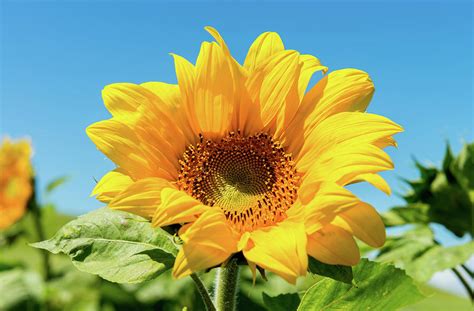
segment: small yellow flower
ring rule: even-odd
[[[391,193],[387,184],[376,172],[393,169],[392,161],[382,149],[396,143],[391,136],[403,130],[387,118],[365,112],[375,89],[367,73],[354,69],[337,70],[326,75],[306,93],[310,78],[316,71],[328,71],[316,57],[285,49],[278,34],[270,32],[260,35],[252,45],[242,67],[231,55],[223,39],[215,29],[206,27],[217,42],[203,42],[195,65],[174,54],[178,85],[150,81],[141,85],[122,83],[109,85],[103,91],[104,104],[114,117],[89,126],[87,130],[88,135],[100,150],[117,165],[116,169],[106,174],[93,190],[93,194],[111,208],[131,212],[151,219],[153,226],[181,225],[179,232],[183,245],[176,259],[172,275],[179,277],[224,263],[233,254],[242,252],[254,273],[256,266],[272,271],[292,283],[307,271],[308,255],[328,264],[356,265],[360,255],[353,236],[374,247],[382,246],[386,238],[384,226],[374,207],[361,201],[343,186],[353,183],[367,181],[386,193]]]
[[[20,219],[25,213],[28,200],[30,198],[32,191],[31,181],[32,171],[30,160],[31,156],[31,147],[29,141],[23,140],[13,142],[6,137],[0,147],[0,229],[4,229],[10,226]]]

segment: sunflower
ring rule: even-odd
[[[31,152],[31,148],[30,143],[26,140],[21,140],[17,142],[13,142],[9,139],[5,137],[0,148],[0,229],[5,229],[13,224],[23,216],[26,210],[27,203],[32,193],[31,179],[32,175],[32,170],[30,162]]]
[[[365,112],[375,90],[368,73],[355,69],[343,69],[326,74],[327,70],[316,57],[285,49],[279,35],[271,31],[261,34],[251,46],[242,66],[233,58],[224,40],[214,28],[206,27],[217,42],[203,42],[195,65],[173,53],[178,84],[151,82],[141,84],[119,83],[106,86],[103,91],[104,104],[114,117],[88,126],[87,133],[98,149],[116,164],[117,168],[105,175],[93,190],[93,195],[113,209],[131,212],[148,218],[155,227],[178,225],[182,246],[177,256],[173,270],[174,277],[179,278],[197,271],[220,265],[236,254],[243,254],[254,274],[257,266],[277,274],[292,283],[307,271],[308,255],[328,264],[356,265],[360,257],[355,237],[374,247],[384,245],[385,228],[375,209],[358,198],[344,187],[349,184],[365,181],[390,194],[390,188],[378,172],[393,169],[392,161],[382,149],[396,143],[392,137],[403,128],[384,117]],[[319,71],[324,75],[308,92],[307,87],[313,74]]]

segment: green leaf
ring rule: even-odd
[[[72,311],[73,310],[89,310],[94,311],[100,309],[100,288],[102,283],[113,284],[107,282],[101,281],[97,276],[80,272],[75,269],[67,271],[64,275],[54,278],[47,283],[47,300],[49,305],[54,305],[56,310]]]
[[[123,212],[103,208],[87,214],[67,224],[56,233],[54,237],[48,240],[32,244],[35,247],[48,250],[53,253],[64,253],[70,256],[75,266],[82,271],[98,275],[110,281],[120,283],[136,283],[152,279],[172,267],[177,250],[170,234],[161,229],[153,229],[148,221],[138,216]]]
[[[25,234],[25,230],[21,227],[19,223],[17,223],[4,230],[0,230],[0,247],[4,247],[13,244],[21,235]]]
[[[406,264],[414,260],[430,248],[434,246],[434,238],[433,233],[428,226],[419,226],[404,232],[402,235],[388,238],[384,246],[380,250],[377,260],[384,262],[390,262],[400,267],[405,267]]]
[[[401,311],[436,311],[440,310],[445,311],[472,311],[472,304],[470,300],[465,297],[460,296],[455,294],[451,294],[443,290],[438,289],[430,286],[421,284],[420,288],[427,297],[428,298],[407,307],[402,308]]]
[[[300,302],[300,297],[295,293],[281,294],[277,296],[272,297],[263,292],[262,295],[264,304],[266,308],[270,311],[279,311],[296,310]]]
[[[430,206],[430,216],[433,221],[443,225],[459,237],[462,237],[465,233],[472,232],[473,228],[472,228],[470,220],[466,215],[468,215],[472,212],[473,204],[470,199],[468,191],[459,184],[451,182],[445,174],[439,173],[438,175],[431,185],[432,198],[427,202]]]
[[[461,182],[466,187],[470,189],[474,189],[474,143],[469,144],[464,144],[463,148],[458,156],[454,161],[451,167],[451,169]]]
[[[338,265],[331,265],[323,263],[309,256],[308,261],[308,268],[311,273],[331,278],[335,280],[350,284],[352,283],[353,275],[352,271],[352,267],[348,266]]]
[[[404,271],[387,264],[373,262],[363,259],[354,269],[354,281],[355,285],[346,284],[329,279],[324,279],[311,287],[303,297],[300,305],[297,310],[301,311],[322,310],[382,310],[386,311],[395,310],[402,307],[416,302],[424,297],[415,285],[412,279],[406,275]]]
[[[445,155],[443,160],[442,167],[443,171],[445,172],[449,172],[450,170],[450,168],[454,160],[454,157],[451,150],[449,143],[448,143],[446,147]]]
[[[435,243],[433,233],[429,227],[425,226],[420,226],[405,232],[401,235],[396,237],[390,237],[385,244],[380,250],[377,261],[394,263],[397,266],[405,269],[407,274],[420,282],[426,282],[437,272],[452,268],[467,261],[474,252],[474,242],[469,242],[463,245],[445,248]]]
[[[435,179],[438,172],[437,168],[431,167],[425,167],[414,158],[416,168],[419,170],[421,179],[413,181],[403,179],[407,184],[411,186],[412,190],[407,194],[402,197],[409,203],[426,202],[430,197],[430,186],[431,182]]]
[[[52,180],[52,181],[47,184],[45,191],[48,194],[54,191],[55,189],[63,184],[69,180],[71,178],[68,176],[62,176]]]
[[[405,265],[406,272],[415,279],[420,282],[427,282],[432,277],[435,272],[441,271],[455,267],[466,262],[474,253],[474,242],[472,241],[465,244],[446,248],[441,246],[437,245],[431,247],[414,260],[407,262]]]
[[[470,224],[474,219],[474,213],[472,213],[474,206],[474,143],[464,145],[461,152],[458,156],[454,156],[449,146],[446,147],[446,151],[442,166],[441,168],[425,167],[415,160],[415,164],[420,173],[420,179],[413,181],[406,181],[411,187],[411,191],[402,197],[408,202],[407,210],[397,208],[389,212],[385,215],[384,219],[388,225],[400,225],[406,223],[428,223],[433,222],[441,224],[460,238],[467,233],[474,234],[474,227]],[[421,206],[428,206],[422,210],[411,209],[415,204]],[[472,215],[471,218],[465,216]]]
[[[254,283],[252,274],[250,269],[242,269],[240,278],[239,293],[238,301],[240,302],[245,297],[247,301],[253,301],[254,303],[259,305],[261,310],[265,310],[263,298],[263,291],[269,296],[277,296],[282,293],[294,293],[303,292],[311,286],[323,278],[317,275],[308,275],[308,277],[300,278],[296,286],[289,283],[277,275],[267,271],[266,275],[267,281],[260,277],[258,275]],[[259,310],[259,309],[254,307],[250,310]],[[246,304],[244,309],[247,310]]]
[[[202,299],[195,286],[191,278],[174,279],[169,270],[157,278],[140,284],[124,285],[128,290],[132,290],[139,304],[146,306],[153,306],[153,308],[147,309],[143,307],[139,309],[136,305],[126,309],[122,308],[119,310],[183,310],[184,307],[188,307],[188,310],[204,310],[205,308]],[[210,287],[215,278],[214,271],[201,275],[201,278],[206,287]]]
[[[429,206],[425,204],[410,204],[405,207],[395,207],[386,212],[381,215],[385,225],[388,226],[396,226],[403,225],[411,223],[429,223],[430,221],[428,214],[429,210]]]
[[[40,275],[35,272],[29,271],[25,271],[21,269],[14,269],[0,272],[0,291],[1,295],[0,304],[0,310],[8,310],[14,308],[19,310],[26,309],[32,309],[30,308],[42,299],[44,288]]]

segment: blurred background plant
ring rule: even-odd
[[[420,176],[418,180],[404,180],[410,187],[409,193],[402,195],[407,205],[394,207],[382,215],[387,227],[409,226],[402,234],[390,237],[376,255],[378,261],[393,263],[397,266],[404,268],[408,274],[421,283],[427,282],[436,272],[450,268],[464,287],[469,296],[473,301],[473,271],[464,265],[474,253],[473,231],[474,183],[474,143],[464,145],[461,151],[457,156],[453,155],[448,143],[441,168],[424,166],[415,159],[415,164],[419,171]],[[465,244],[449,247],[442,246],[435,238],[431,224],[440,224],[458,237],[469,236],[469,241]]]

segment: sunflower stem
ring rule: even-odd
[[[474,301],[474,294],[469,283],[455,267],[450,269],[452,270],[452,271],[456,276],[462,284],[470,297],[471,301]]]
[[[36,198],[36,183],[34,177],[31,181],[32,187],[32,193],[30,198],[27,204],[28,208],[32,214],[33,221],[37,234],[39,241],[45,241],[46,237],[41,219],[41,211]],[[44,274],[44,278],[46,281],[52,278],[48,251],[44,250],[39,250],[41,254],[42,258],[43,270]]]
[[[472,278],[474,278],[474,272],[467,267],[463,264],[460,265],[463,270]]]
[[[215,291],[215,304],[217,308],[217,311],[235,311],[237,294],[238,290],[239,276],[239,267],[236,259],[231,259],[226,266],[218,269],[216,278]]]
[[[195,273],[191,274],[191,277],[195,283],[196,286],[200,294],[207,311],[216,311],[216,309],[213,303],[207,290],[201,280]]]

